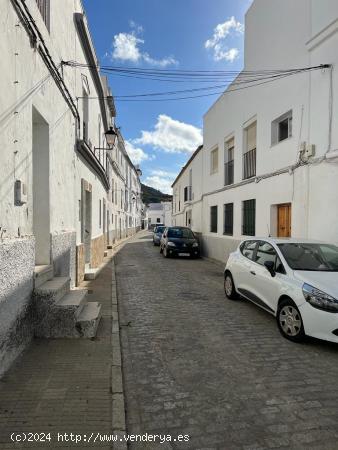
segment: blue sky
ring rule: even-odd
[[[208,0],[83,0],[97,54],[101,65],[106,65],[155,69],[220,70],[241,70],[243,62],[244,15],[252,0]],[[116,123],[120,127],[127,144],[127,148],[133,161],[140,164],[143,174],[142,181],[166,192],[170,192],[170,184],[197,145],[201,143],[203,115],[218,96],[211,96],[202,98],[176,101],[144,102],[124,102],[116,101],[117,113]],[[188,82],[174,83],[162,81],[146,80],[110,75],[109,80],[114,96],[195,88],[208,85],[208,83],[192,84]],[[219,84],[211,81],[210,85]]]

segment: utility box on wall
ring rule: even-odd
[[[27,188],[25,183],[20,180],[16,180],[15,183],[15,205],[20,206],[27,203]]]

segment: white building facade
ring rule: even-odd
[[[338,3],[332,0],[308,0],[273,2],[266,0],[255,0],[245,16],[245,57],[243,71],[255,73],[264,70],[286,70],[324,65],[321,70],[310,70],[245,89],[231,90],[237,87],[236,82],[217,100],[204,117],[203,147],[187,164],[173,184],[174,198],[173,222],[187,225],[200,234],[204,255],[226,262],[228,254],[247,236],[289,236],[338,242],[338,123],[335,119],[338,109],[337,93],[338,89]],[[189,185],[192,192],[189,196]]]
[[[106,78],[101,77],[97,69],[98,64],[81,1],[63,2],[44,0],[3,0],[0,7],[0,27],[1,31],[0,50],[4,65],[0,75],[0,134],[1,138],[0,161],[1,174],[0,189],[0,376],[35,334],[43,336],[47,333],[39,325],[35,305],[40,305],[44,282],[53,280],[55,289],[48,291],[49,298],[61,299],[62,289],[72,297],[70,290],[82,282],[88,272],[91,276],[103,261],[105,251],[115,240],[135,232],[140,226],[140,186],[139,173],[132,164],[126,152],[115,162],[118,143],[110,150],[107,144],[105,134],[114,125],[115,107]],[[130,219],[115,220],[123,210],[123,218],[126,212],[126,197],[116,200],[112,182],[118,179],[120,190],[134,192],[135,199],[128,211]],[[99,304],[93,313],[99,319]],[[69,65],[66,61],[75,61],[79,66]],[[127,181],[126,172],[130,174],[131,181]]]
[[[149,203],[146,208],[146,215],[145,220],[146,224],[146,228],[152,228],[157,225],[160,224],[167,226],[167,227],[172,225],[172,202],[163,202],[157,203]]]

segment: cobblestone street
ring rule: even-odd
[[[169,434],[173,437],[190,434],[190,441],[184,443],[174,442],[163,444],[130,444],[131,449],[197,449],[252,450],[276,448],[281,449],[331,450],[338,449],[338,346],[312,340],[302,345],[293,344],[281,337],[273,317],[246,301],[231,302],[224,298],[222,266],[206,260],[166,259],[160,255],[158,247],[153,247],[150,234],[142,233],[128,243],[116,256],[116,263],[127,414],[127,428],[129,433]]]

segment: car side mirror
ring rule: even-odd
[[[268,261],[264,262],[264,265],[271,275],[273,278],[276,274],[274,266],[274,262],[272,261]]]

